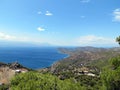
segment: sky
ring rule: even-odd
[[[8,42],[8,47],[10,42],[11,43],[29,43],[33,45],[38,45],[45,44],[59,46],[104,46],[102,47],[111,46],[117,46],[119,45],[115,42],[115,38],[120,35],[120,0],[0,0],[0,41],[1,43]]]

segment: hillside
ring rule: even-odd
[[[102,48],[88,47],[80,47],[78,48],[71,48],[73,49],[69,48],[59,48],[60,51],[69,55],[71,55],[67,58],[65,58],[65,59],[60,61],[60,63],[67,62],[67,64],[72,63],[70,64],[80,65],[81,64],[88,65],[92,62],[98,60],[96,61],[103,60],[107,60],[111,58],[111,57],[115,57],[119,55],[120,55],[120,48]]]
[[[99,75],[100,71],[104,66],[108,65],[109,61],[108,61],[109,59],[120,55],[120,48],[114,47],[116,48],[104,48],[88,47],[80,47],[76,48],[59,48],[58,50],[61,52],[69,55],[69,57],[65,58],[64,59],[57,62],[52,65],[51,67],[40,70],[43,71],[51,72],[53,74],[58,75],[60,77],[65,77],[63,78],[69,77],[73,77],[75,75],[79,75],[81,71],[82,72],[89,72],[86,74],[94,74]],[[70,73],[69,75],[71,76],[62,75],[66,73]]]

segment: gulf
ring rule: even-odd
[[[0,62],[9,63],[16,62],[16,61],[26,67],[33,69],[37,69],[51,66],[53,63],[66,57],[67,57],[67,55],[59,52],[57,47],[1,47],[0,50]]]

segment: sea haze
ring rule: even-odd
[[[0,49],[0,62],[9,63],[11,63],[17,61],[21,64],[29,68],[36,69],[41,68],[48,67],[53,64],[53,63],[66,57],[68,56],[65,54],[60,53],[56,47],[11,47],[7,48],[9,47],[5,48],[7,47],[3,47],[1,48]]]

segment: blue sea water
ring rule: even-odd
[[[68,55],[60,53],[56,47],[18,47],[14,48],[16,47],[7,48],[9,47],[5,48],[7,47],[2,48],[4,47],[0,48],[0,62],[9,63],[17,61],[24,66],[25,66],[29,68],[36,69],[41,68],[48,67],[53,64],[53,63],[66,57]]]

